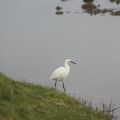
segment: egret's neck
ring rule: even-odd
[[[70,67],[66,61],[64,65],[68,72],[70,72]]]

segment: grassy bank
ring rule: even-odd
[[[109,116],[108,116],[101,112],[99,112],[93,109],[92,107],[88,107],[84,105],[78,101],[73,98],[69,96],[64,93],[61,93],[55,90],[56,89],[48,88],[44,87],[35,85],[28,83],[15,81],[11,79],[5,75],[1,73],[0,74],[0,120],[110,120]]]

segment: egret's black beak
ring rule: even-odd
[[[70,61],[71,63],[76,64],[78,64],[72,61]]]

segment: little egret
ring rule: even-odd
[[[50,80],[55,80],[55,87],[56,89],[57,81],[62,81],[63,83],[63,88],[65,92],[66,90],[64,85],[64,81],[63,80],[69,75],[70,71],[70,66],[67,64],[71,63],[76,64],[76,63],[69,59],[66,59],[64,63],[64,67],[60,67],[55,70],[52,74],[50,78]]]

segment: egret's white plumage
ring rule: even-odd
[[[55,81],[55,86],[56,88],[57,81],[62,81],[69,75],[70,71],[70,66],[67,64],[70,63],[76,64],[76,63],[69,59],[66,59],[64,63],[64,67],[60,67],[55,70],[52,74],[50,78],[50,80],[55,80],[56,82]],[[66,90],[64,86],[64,81],[63,83],[63,87],[66,92]]]

